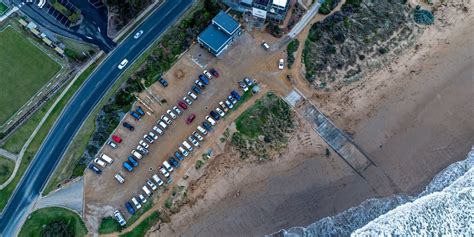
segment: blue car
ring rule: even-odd
[[[128,162],[124,161],[126,162],[123,162],[123,167],[130,172],[134,171],[133,170],[133,168]]]
[[[201,94],[201,91],[197,86],[193,85],[192,88],[193,91],[198,94]]]
[[[101,169],[100,169],[94,165],[93,164],[89,164],[88,168],[94,171],[95,173],[100,174],[101,174],[102,170],[101,172]]]
[[[138,114],[139,113],[141,116],[145,115],[145,113],[141,107],[139,105],[136,110]]]
[[[176,168],[178,168],[180,165],[178,161],[173,157],[171,157],[170,156],[169,161],[173,167],[174,166]]]
[[[202,124],[204,128],[208,131],[211,131],[212,130],[212,126],[206,121],[205,120]]]
[[[135,111],[131,111],[130,114],[137,120],[141,120],[141,116],[137,113]]]
[[[181,154],[177,151],[175,153],[175,157],[179,160],[181,161],[184,160],[184,159]]]
[[[209,80],[203,75],[201,74],[200,73],[199,78],[205,85],[208,85],[209,84]]]
[[[216,112],[213,110],[210,112],[210,114],[215,120],[219,120],[220,119],[220,115]]]
[[[239,93],[234,90],[232,90],[231,95],[238,101],[239,101],[241,97],[240,97]]]
[[[127,202],[126,201],[125,206],[127,210],[131,215],[135,214],[135,211],[131,203],[129,202]]]
[[[130,156],[129,155],[128,160],[134,167],[137,167],[138,166],[138,162],[132,157],[134,156]]]

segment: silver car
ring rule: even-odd
[[[169,125],[172,123],[171,118],[170,120],[167,116],[163,115],[162,114],[161,118],[163,121]]]
[[[167,110],[167,114],[173,119],[176,119],[177,117],[175,113],[171,110]]]

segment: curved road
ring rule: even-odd
[[[76,93],[64,110],[45,140],[20,182],[9,202],[0,216],[0,236],[10,237],[16,235],[21,225],[26,218],[29,211],[41,192],[51,174],[63,155],[70,142],[86,118],[96,105],[118,78],[122,72],[116,68],[120,61],[126,57],[129,61],[129,65],[161,35],[171,24],[175,22],[180,15],[192,5],[193,0],[168,0],[165,2],[137,28],[145,30],[143,34],[137,41],[132,37],[128,38],[111,52],[106,59],[88,79]]]

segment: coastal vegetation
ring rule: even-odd
[[[84,236],[88,233],[85,225],[78,214],[64,208],[54,207],[48,207],[50,208],[45,208],[35,211],[29,216],[19,232],[19,237],[52,236]]]
[[[288,44],[287,49],[287,67],[290,68],[293,64],[295,60],[295,55],[294,55],[297,50],[299,46],[299,42],[298,39],[294,39]]]
[[[4,183],[10,176],[13,171],[15,165],[13,161],[1,156],[0,157],[0,184]]]

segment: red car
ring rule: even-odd
[[[120,139],[120,137],[116,135],[112,135],[112,140],[118,143],[121,143],[122,139],[121,137]]]
[[[220,77],[219,76],[219,74],[218,71],[216,69],[212,68],[211,70],[210,68],[210,73],[216,78]]]
[[[195,118],[196,117],[195,114],[191,114],[187,119],[186,123],[189,124],[191,124]]]
[[[179,101],[178,104],[183,110],[186,110],[187,108],[187,106],[185,102],[181,101]]]

